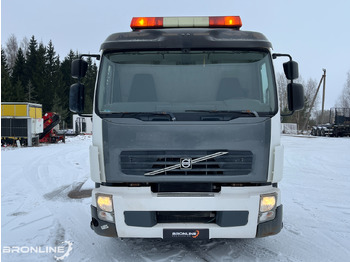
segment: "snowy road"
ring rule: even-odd
[[[174,242],[158,240],[148,240],[134,239],[122,240],[99,237],[89,228],[90,218],[90,200],[87,196],[93,184],[89,179],[88,148],[91,142],[91,137],[78,137],[68,139],[67,143],[28,148],[1,149],[1,174],[2,178],[1,189],[2,223],[1,227],[2,243],[2,261],[56,261],[54,255],[58,257],[64,253],[69,255],[62,261],[241,261],[350,261],[350,138],[295,137],[285,136],[281,140],[285,146],[285,161],[284,178],[280,184],[284,209],[284,228],[281,233],[275,236],[261,239],[216,240],[191,242]],[[69,243],[72,243],[72,250],[67,254]],[[57,246],[63,249],[58,253]]]

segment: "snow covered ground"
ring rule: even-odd
[[[280,184],[284,209],[284,228],[279,235],[260,239],[212,240],[208,241],[180,242],[134,239],[123,240],[100,237],[90,229],[90,198],[86,197],[94,185],[89,179],[89,168],[88,149],[92,138],[86,135],[73,138],[69,138],[66,144],[55,144],[29,148],[2,148],[1,155],[1,197],[1,211],[2,261],[55,261],[55,257],[69,254],[62,261],[241,261],[350,261],[350,138],[335,138],[283,136],[282,141],[285,146],[285,159],[284,178]],[[67,253],[70,245],[71,251]]]

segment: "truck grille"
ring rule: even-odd
[[[124,174],[131,175],[143,175],[146,173],[158,170],[180,164],[181,159],[188,158],[194,159],[224,151],[229,153],[217,157],[208,159],[197,163],[193,163],[191,169],[183,169],[179,168],[172,170],[162,172],[156,175],[222,175],[230,176],[247,175],[252,171],[253,154],[249,151],[238,151],[216,150],[182,151],[179,150],[175,151],[123,151],[120,155],[121,170]]]

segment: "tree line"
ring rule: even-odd
[[[4,47],[1,48],[1,102],[26,102],[42,104],[43,113],[50,112],[57,112],[61,117],[61,122],[63,127],[72,128],[72,114],[69,110],[69,89],[72,84],[76,82],[71,76],[71,62],[79,56],[78,52],[69,51],[68,55],[61,60],[56,53],[52,40],[45,46],[42,42],[38,43],[37,39],[33,35],[28,41],[26,37],[19,43],[14,35],[11,35]],[[86,112],[92,113],[92,101],[97,70],[96,63],[90,59],[86,59],[89,65],[86,77],[82,81],[85,86],[85,106]]]

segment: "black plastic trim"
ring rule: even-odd
[[[90,224],[91,229],[95,231],[95,233],[102,236],[111,237],[118,237],[115,224],[110,222],[104,221],[98,218],[97,213],[97,208],[91,205],[91,210],[92,220]],[[105,228],[106,229],[102,229],[101,227]]]
[[[248,222],[249,211],[218,211],[216,214],[216,224],[217,224],[221,227],[228,227],[245,226]]]
[[[258,224],[257,229],[256,237],[259,238],[274,235],[279,233],[283,227],[282,216],[283,218],[283,205],[281,205],[276,208],[276,214],[274,219],[270,221]]]
[[[249,211],[218,211],[214,212],[202,211],[197,212],[185,211],[162,211],[158,212],[154,211],[125,211],[124,214],[125,223],[129,226],[144,227],[152,227],[159,223],[215,223],[221,227],[228,227],[245,226],[248,222]],[[210,217],[208,213],[216,213],[216,217]]]
[[[155,211],[125,211],[124,214],[125,223],[129,226],[146,227],[152,227],[157,224],[156,213]]]

